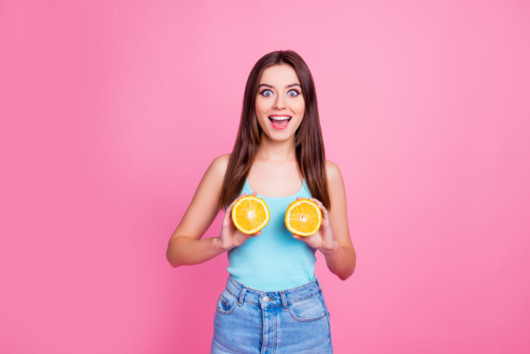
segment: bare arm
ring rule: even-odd
[[[170,238],[166,255],[169,262],[174,267],[182,265],[202,263],[223,252],[217,245],[214,238],[201,239],[204,233],[213,221],[219,210],[217,201],[221,192],[222,184],[228,161],[228,156],[224,155],[217,158],[212,162],[202,178],[192,200],[181,221]]]
[[[342,175],[338,167],[334,164],[328,161],[326,167],[330,192],[331,203],[331,207],[328,213],[328,219],[332,234],[336,244],[329,245],[323,244],[321,250],[325,257],[329,269],[341,279],[344,280],[353,274],[356,262],[356,254],[351,240],[348,221],[346,195]]]
[[[344,280],[351,276],[354,270],[356,262],[356,254],[350,237],[346,204],[346,197],[344,185],[341,173],[338,167],[329,160],[326,164],[326,168],[330,193],[331,207],[329,211],[324,207],[320,201],[313,199],[321,208],[323,217],[322,224],[319,230],[315,235],[308,237],[292,236],[307,243],[312,247],[318,249],[324,254],[328,268],[341,279]]]
[[[222,184],[228,163],[229,155],[224,155],[215,159],[211,164],[201,180],[193,198],[180,223],[169,240],[166,256],[170,264],[174,267],[182,265],[189,265],[202,263],[234,247],[241,245],[249,238],[260,234],[245,235],[235,229],[230,217],[231,208],[235,201],[227,208],[224,218],[220,236],[203,239],[201,238],[219,212],[218,201],[221,192]]]

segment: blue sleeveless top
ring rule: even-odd
[[[261,231],[261,235],[249,239],[242,245],[229,251],[228,256],[229,265],[228,272],[238,281],[250,288],[263,291],[279,291],[293,288],[310,282],[315,278],[314,271],[316,258],[315,251],[305,243],[294,238],[287,229],[284,221],[286,209],[291,202],[295,201],[297,197],[306,198],[311,198],[311,194],[304,179],[302,186],[296,194],[285,197],[275,198],[256,195],[264,200],[270,210],[270,221]],[[246,179],[242,192],[248,194],[253,193]]]

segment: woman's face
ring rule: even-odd
[[[295,133],[302,121],[305,110],[305,103],[299,79],[295,71],[290,65],[284,64],[280,64],[271,66],[264,70],[260,79],[258,91],[256,99],[255,110],[258,122],[264,135],[271,140],[276,141],[284,141],[294,137]]]

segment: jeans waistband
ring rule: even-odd
[[[293,303],[295,303],[314,296],[320,293],[321,289],[317,278],[315,277],[313,281],[295,288],[279,291],[266,292],[250,288],[239,282],[230,275],[227,281],[226,290],[237,298],[240,305],[244,302],[255,304],[266,302],[268,306],[283,306],[284,308]]]

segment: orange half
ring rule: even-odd
[[[237,229],[238,229],[245,234],[253,234],[264,228],[270,220],[270,214],[267,206],[263,199],[255,196],[245,196],[237,201],[232,208],[232,220]]]
[[[322,214],[320,209],[316,203],[307,199],[299,199],[290,204],[287,209],[285,216],[285,223],[288,230],[294,234],[301,236],[310,236],[316,233],[320,228],[322,221]]]

